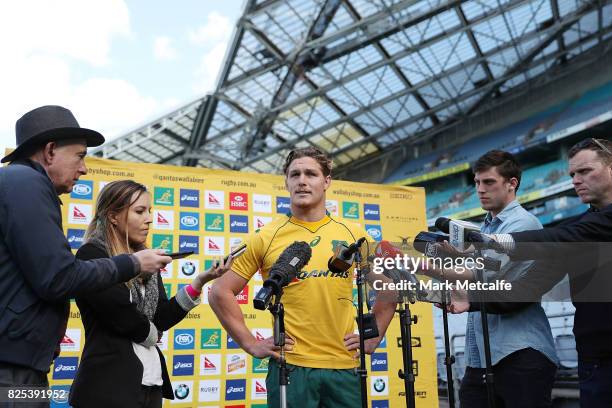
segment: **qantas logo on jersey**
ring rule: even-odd
[[[328,270],[317,270],[307,271],[301,270],[297,275],[296,280],[302,280],[310,278],[348,278],[349,274],[349,271],[339,272],[341,273],[332,272]]]

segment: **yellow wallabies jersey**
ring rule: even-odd
[[[354,351],[348,352],[344,345],[344,335],[354,332],[356,311],[352,303],[353,269],[339,274],[334,274],[328,270],[328,261],[337,245],[342,243],[351,244],[359,238],[368,236],[360,227],[353,223],[341,222],[327,215],[319,222],[305,222],[292,217],[279,217],[249,236],[246,241],[247,249],[243,255],[236,259],[232,267],[233,271],[248,280],[259,270],[265,280],[271,268],[284,250],[295,241],[303,241],[309,244],[312,250],[312,257],[292,283],[285,287],[282,299],[285,311],[285,327],[287,334],[296,341],[293,350],[287,353],[287,362],[299,366],[315,368],[346,369],[358,366],[358,360],[353,359]]]

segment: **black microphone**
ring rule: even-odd
[[[471,244],[478,249],[491,249],[499,253],[505,253],[504,248],[497,242],[481,232],[478,226],[469,222],[458,220],[453,220],[443,217],[439,217],[435,222],[435,226],[442,231],[449,234],[449,241],[451,245],[457,248],[464,249]]]
[[[447,258],[456,258],[458,255],[449,253],[439,246],[434,244],[450,240],[449,239],[448,235],[444,234],[429,232],[419,232],[414,239],[413,246],[417,251],[422,253],[426,256],[432,258],[440,257]]]
[[[430,252],[427,248],[433,247],[433,244],[449,240],[448,235],[444,234],[437,233],[431,232],[419,232],[415,238],[413,243],[413,247],[418,251],[428,256],[432,256],[427,253]]]
[[[456,258],[460,257],[469,258],[474,258],[470,255],[461,255],[444,250],[443,248],[435,244],[444,241],[448,241],[448,236],[444,234],[425,232],[420,232],[415,238],[413,245],[416,250],[431,258]],[[481,258],[485,269],[493,271],[499,271],[501,268],[501,260],[491,258],[486,256]],[[466,235],[477,234],[485,238],[490,239],[480,233],[470,232]]]
[[[438,229],[444,233],[448,234],[449,233],[450,219],[445,217],[440,217],[438,218],[437,218],[434,225]]]
[[[268,279],[264,281],[263,286],[258,292],[253,300],[254,307],[259,310],[265,310],[269,305],[273,295],[278,296],[282,288],[290,283],[310,260],[312,253],[310,246],[306,242],[300,241],[296,241],[284,250],[273,265],[270,270]]]
[[[339,246],[334,255],[329,259],[328,264],[328,268],[331,272],[335,273],[339,273],[347,271],[353,263],[353,258],[355,254],[360,248],[366,237],[360,238],[354,243],[349,246],[343,245]]]

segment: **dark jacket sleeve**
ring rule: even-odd
[[[597,212],[588,212],[574,222],[540,230],[518,232],[511,234],[517,246],[511,255],[511,259],[539,259],[557,256],[558,246],[552,245],[520,245],[520,243],[557,243],[580,242],[612,242],[612,206],[608,206],[604,210]]]
[[[58,198],[49,181],[34,169],[19,165],[9,165],[10,171],[4,171],[0,180],[0,231],[11,258],[30,286],[39,297],[50,302],[67,299],[82,293],[106,288],[113,284],[131,279],[135,274],[133,260],[127,255],[87,262],[80,261],[75,258],[63,233]]]
[[[143,342],[148,336],[150,332],[150,323],[147,317],[138,310],[135,304],[130,302],[129,294],[129,290],[125,284],[121,283],[101,291],[93,292],[77,297],[77,304],[82,304],[86,305],[94,312],[96,317],[102,324],[118,334],[131,340],[136,343]],[[85,244],[77,251],[77,258],[87,260],[101,258],[108,258],[108,255],[101,249],[91,244]]]
[[[158,329],[164,331],[168,330],[182,320],[186,316],[188,312],[179,305],[175,296],[168,300],[162,281],[161,275],[158,275],[159,296],[157,309],[154,317],[153,322]]]
[[[483,301],[486,305],[486,312],[494,314],[500,314],[513,313],[519,311],[535,302],[540,302],[542,296],[554,287],[565,275],[565,269],[561,267],[562,261],[551,262],[541,261],[536,261],[532,265],[522,277],[511,282],[512,286],[510,290],[492,291],[470,291],[468,295],[470,303],[470,311],[475,311],[480,310],[480,302]]]

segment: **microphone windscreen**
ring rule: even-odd
[[[448,234],[449,233],[450,225],[450,219],[445,217],[439,217],[435,222],[435,227],[441,231]]]
[[[381,258],[394,258],[398,255],[402,256],[401,250],[391,244],[389,241],[383,240],[378,243],[375,249],[374,253],[376,257]]]
[[[279,276],[282,280],[283,286],[289,283],[296,277],[298,272],[308,263],[311,257],[312,253],[311,247],[305,241],[296,241],[285,249],[271,268],[269,274],[270,276],[275,275]]]

